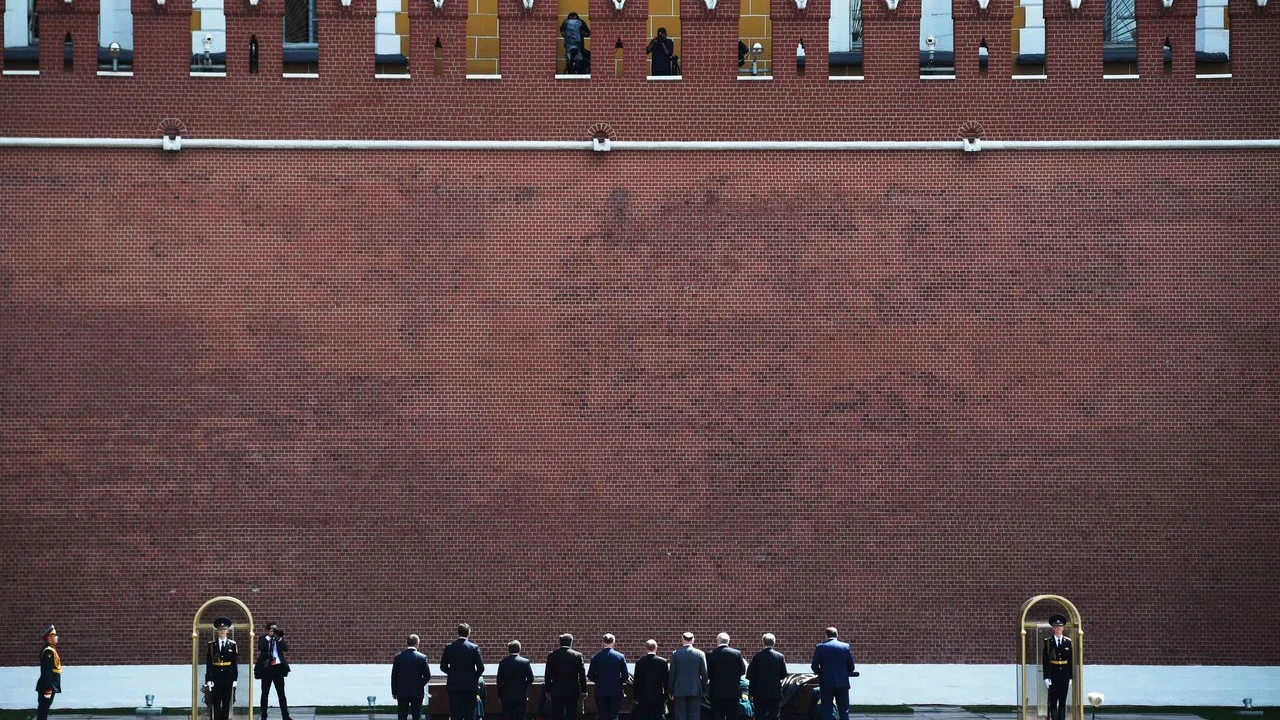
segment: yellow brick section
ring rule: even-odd
[[[1025,27],[1026,23],[1026,9],[1020,5],[1015,5],[1011,25],[1011,54],[1015,60],[1019,54],[1020,48],[1020,35],[1019,30]]]
[[[739,32],[740,40],[750,49],[756,43],[760,43],[763,49],[757,60],[758,74],[771,75],[772,42],[771,33],[770,0],[740,0],[740,11]],[[749,73],[752,65],[752,57],[749,53],[740,72]]]
[[[201,10],[192,10],[191,16],[190,29],[194,32],[202,30]]]
[[[466,66],[468,74],[499,74],[500,47],[499,36],[498,0],[468,0],[469,13],[466,24],[467,46]]]
[[[646,42],[656,36],[656,32],[659,27],[666,27],[669,40],[673,41],[674,52],[678,57],[681,53],[681,33],[679,0],[649,0],[648,36]],[[645,56],[647,61],[649,56]]]

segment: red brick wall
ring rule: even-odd
[[[0,664],[31,664],[39,628],[58,622],[69,664],[184,662],[186,625],[204,599],[230,593],[289,629],[297,662],[381,662],[411,630],[437,649],[463,619],[491,658],[514,636],[537,658],[566,630],[590,638],[608,629],[634,655],[645,638],[727,630],[746,648],[766,629],[796,661],[829,623],[843,628],[863,662],[1011,662],[1017,606],[1035,593],[1058,592],[1077,602],[1087,623],[1089,662],[1278,664],[1280,652],[1264,631],[1279,593],[1277,235],[1280,154],[1274,152],[1030,153],[425,153],[0,150],[0,503],[0,571],[5,579]],[[129,134],[162,116],[181,115],[204,135],[431,134],[438,107],[376,125],[360,119],[407,87],[400,110],[444,90],[416,78],[354,103],[373,84],[235,77],[196,84],[219,109],[244,89],[238,110],[193,123],[199,99],[178,73],[166,95],[140,51],[135,79],[31,77],[0,116],[24,133]],[[997,80],[1001,135],[1059,136],[1122,108],[1137,123],[1102,134],[1176,134],[1175,113],[1197,134],[1259,135],[1277,119],[1229,82],[1149,81],[1179,98],[1206,93],[1205,113],[1155,102],[1146,80],[1122,86],[1092,83],[1099,112],[1066,117],[1083,98]],[[624,127],[650,136],[799,133],[801,128],[714,111],[716,97],[787,96],[791,85],[707,88],[706,109],[692,107],[693,83],[628,91],[626,82],[598,81],[527,99],[529,123],[482,115],[492,97],[458,97],[458,134],[574,135],[586,118],[632,117],[657,92],[681,96],[684,116],[717,118],[703,126],[631,120]],[[910,113],[930,93],[901,78],[835,87],[806,79],[805,92],[881,98],[902,85],[901,122],[868,101],[872,137],[951,136],[960,121],[979,116],[975,78],[926,88],[966,109],[939,123]],[[827,138],[853,130],[862,101],[824,107],[802,129]],[[290,124],[274,114],[295,100],[280,90],[313,93],[318,120]],[[34,127],[24,118],[75,87],[87,97]],[[568,93],[618,114],[556,116]],[[513,97],[534,80],[482,86]],[[1139,118],[1119,89],[1152,99]],[[768,102],[764,117],[804,115]],[[1015,119],[1038,102],[1059,112]],[[256,102],[269,103],[267,122],[252,120]]]

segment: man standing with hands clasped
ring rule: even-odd
[[[623,695],[623,686],[629,677],[625,656],[615,649],[615,637],[610,633],[605,633],[602,638],[603,648],[592,657],[587,674],[588,680],[595,682],[595,690],[598,720],[617,720]]]
[[[747,671],[749,690],[757,720],[778,720],[782,691],[781,683],[786,676],[785,656],[775,649],[776,637],[771,633],[765,633],[762,637],[763,648],[753,656]]]
[[[1070,684],[1073,677],[1072,648],[1071,640],[1063,634],[1067,618],[1060,614],[1054,614],[1048,619],[1053,631],[1053,636],[1045,639],[1043,650],[1043,673],[1048,689],[1048,720],[1065,720],[1066,701]]]
[[[812,671],[819,676],[823,718],[832,718],[832,700],[839,711],[839,720],[849,720],[849,701],[850,677],[856,676],[854,657],[848,644],[838,640],[838,630],[832,626],[825,630],[827,641],[815,645],[811,666]]]
[[[431,677],[431,672],[427,657],[418,650],[420,639],[416,634],[407,635],[406,648],[394,657],[391,677],[392,697],[397,700],[398,720],[406,720],[411,713],[413,720],[420,720],[422,706],[425,696],[425,689]]]
[[[213,720],[228,720],[238,679],[238,655],[237,644],[228,638],[228,633],[232,623],[229,618],[219,617],[212,623],[217,633],[217,638],[207,644],[205,683],[210,695]]]
[[[457,638],[442,650],[440,667],[447,677],[446,688],[449,700],[451,720],[474,720],[476,712],[477,694],[479,680],[485,670],[479,647],[469,640],[470,626],[464,622],[457,626]]]
[[[673,700],[674,720],[700,720],[702,696],[708,681],[708,669],[706,655],[694,646],[695,635],[691,632],[684,632],[682,636],[682,646],[673,652],[669,664],[669,688]]]

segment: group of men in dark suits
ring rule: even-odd
[[[668,661],[657,655],[657,641],[646,641],[646,655],[636,662],[634,675],[629,672],[626,657],[616,649],[616,638],[608,632],[602,637],[603,647],[588,661],[572,647],[574,638],[568,632],[559,636],[559,647],[546,657],[543,692],[548,720],[576,720],[590,681],[594,682],[599,720],[617,720],[627,680],[633,683],[633,720],[664,720],[668,700],[672,702],[675,720],[700,720],[704,694],[710,699],[712,720],[738,720],[744,675],[759,720],[779,720],[783,681],[787,674],[785,657],[775,649],[776,639],[770,632],[762,636],[763,647],[747,664],[740,651],[731,647],[728,633],[719,633],[717,647],[708,654],[695,647],[695,635],[684,632],[681,645]],[[478,647],[468,640],[469,625],[458,625],[458,638],[443,650],[440,667],[447,677],[451,720],[475,720],[477,686],[485,668]],[[827,641],[815,647],[811,669],[818,674],[824,706],[832,717],[833,704],[839,708],[840,720],[848,720],[849,677],[857,675],[850,646],[838,640],[835,628],[827,628]],[[419,636],[409,635],[407,648],[395,657],[392,670],[393,697],[398,700],[399,720],[420,720],[425,688],[431,676],[427,657],[418,651]],[[519,641],[508,643],[509,655],[499,663],[496,684],[503,705],[502,720],[526,720],[529,689],[535,680],[529,660],[521,656]]]

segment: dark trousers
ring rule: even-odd
[[[232,701],[232,681],[215,681],[214,687],[210,694],[211,702],[211,709],[213,720],[228,720],[230,713]]]
[[[43,693],[38,693],[38,711],[37,716],[38,720],[47,720],[49,710],[53,702],[54,696],[57,694],[51,694],[46,698]]]
[[[829,718],[835,717],[832,711],[832,700],[839,712],[838,720],[849,720],[849,688],[834,688],[821,686],[821,698],[822,718]]]
[[[737,720],[738,713],[740,706],[740,700],[738,696],[727,698],[716,698],[710,700],[711,720]]]
[[[673,703],[673,711],[675,720],[700,720],[701,714],[702,698],[699,696],[675,696]]]
[[[475,720],[476,708],[476,693],[475,689],[463,690],[449,688],[448,693],[450,708],[450,720]]]
[[[1053,679],[1048,690],[1048,720],[1065,720],[1065,716],[1066,704],[1070,682],[1069,678],[1062,679]]]
[[[406,720],[411,715],[413,720],[421,720],[421,711],[424,698],[420,697],[414,698],[403,698],[398,698],[397,713],[398,711],[398,720]]]
[[[596,695],[597,715],[598,720],[617,720],[619,713],[621,702],[621,697],[613,696],[604,696]]]
[[[664,720],[665,714],[665,701],[648,702],[644,702],[637,700],[633,708],[631,715],[632,720]]]
[[[578,713],[579,697],[575,695],[566,697],[559,697],[553,695],[551,699],[552,709],[551,720],[576,720]]]
[[[262,668],[261,689],[260,717],[265,720],[267,716],[269,697],[271,688],[274,684],[277,694],[282,720],[290,720],[290,718],[285,690],[285,678],[281,670],[281,665],[275,666],[266,666]]]
[[[776,697],[769,698],[765,697],[753,697],[752,699],[756,720],[779,720],[781,697]]]
[[[528,699],[512,700],[502,700],[502,701],[503,715],[502,713],[503,720],[526,720]]]

